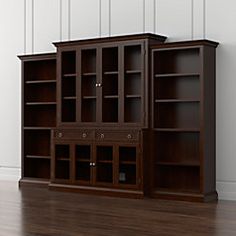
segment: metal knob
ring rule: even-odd
[[[87,136],[86,132],[85,134],[84,132],[82,135],[83,138],[86,138]]]
[[[95,167],[97,165],[94,163],[92,163],[92,166]]]
[[[99,87],[99,85],[100,84],[96,83],[96,87]]]
[[[133,138],[132,137],[131,134],[128,134],[127,137],[129,139]]]
[[[106,135],[102,134],[99,136],[103,139],[105,136]]]
[[[59,139],[60,138],[64,135],[60,132],[58,134]]]
[[[91,161],[89,165],[92,166],[93,166],[93,163]]]

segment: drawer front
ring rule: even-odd
[[[95,137],[96,135],[96,140],[103,141],[110,141],[129,142],[139,141],[139,131],[110,131],[98,130],[100,131],[96,131]]]
[[[88,130],[64,130],[58,129],[60,130],[54,130],[53,135],[54,139],[60,140],[63,139],[68,139],[85,140],[93,140],[95,136],[94,131]]]

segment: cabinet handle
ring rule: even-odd
[[[102,134],[99,136],[103,139],[105,136],[106,135]]]
[[[83,138],[86,138],[87,136],[86,132],[85,134],[84,132],[82,135]]]
[[[127,136],[128,139],[131,139],[132,137],[131,133],[130,135],[129,133]]]
[[[96,163],[93,163],[93,167],[97,166],[96,165]]]
[[[96,83],[96,87],[99,87],[99,85],[100,84]]]
[[[60,138],[64,135],[60,132],[58,134],[59,139]]]
[[[91,161],[89,165],[92,166],[93,166],[93,163]]]

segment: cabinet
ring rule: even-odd
[[[152,106],[153,154],[152,195],[160,198],[179,199],[192,199],[202,201],[211,200],[217,198],[217,194],[215,190],[215,86],[215,50],[217,43],[205,40],[199,41],[172,43],[154,47],[152,51]]]
[[[160,37],[148,34],[144,35],[121,37],[115,37],[116,41],[106,39],[94,40],[89,40],[72,42],[55,43],[58,54],[58,101],[59,101],[57,122],[59,126],[113,126],[129,126],[148,127],[148,120],[147,116],[148,110],[148,76],[149,46],[153,44],[157,44],[163,41],[164,37]]]
[[[142,177],[142,148],[139,143],[140,135],[140,131],[114,131],[110,132],[109,130],[64,130],[60,129],[53,132],[53,142],[52,153],[53,159],[51,184],[49,185],[51,189],[60,188],[65,188],[79,191],[83,190],[99,192],[101,193],[110,191],[115,189],[115,195],[125,195],[135,197],[141,197],[142,195],[143,184]],[[124,142],[126,138],[128,142]]]
[[[20,56],[22,63],[22,139],[22,178],[20,183],[33,184],[37,183],[40,184],[45,185],[49,184],[51,163],[51,153],[50,146],[51,128],[56,127],[56,54],[45,54],[41,55],[34,55]]]
[[[57,49],[56,54],[48,54],[21,56],[22,66],[22,177],[20,185],[47,185],[50,189],[139,198],[146,196],[157,198],[196,201],[208,201],[217,199],[215,173],[215,50],[218,44],[208,40],[201,40],[165,43],[165,37],[152,34],[140,34],[136,35],[121,36],[53,43]]]

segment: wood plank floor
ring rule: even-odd
[[[177,202],[148,199],[140,200],[105,197],[78,194],[74,193],[66,193],[50,191],[46,189],[32,188],[23,187],[19,190],[16,182],[2,182],[0,184],[0,236],[82,236],[80,235],[91,236],[99,235],[108,236],[140,236],[155,236],[181,236],[186,235],[190,236],[209,235],[223,236],[236,235],[236,202],[219,201],[218,203],[199,203]]]

